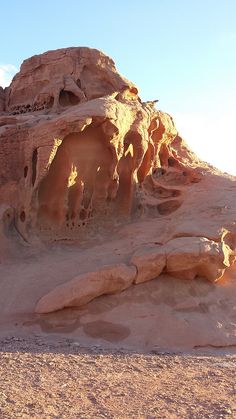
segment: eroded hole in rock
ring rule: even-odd
[[[134,86],[129,89],[132,94],[137,95],[138,93],[138,89]]]
[[[79,218],[82,220],[85,220],[87,215],[87,213],[85,209],[82,209],[80,212]]]
[[[162,215],[166,215],[170,214],[175,211],[181,206],[182,202],[177,200],[172,200],[168,201],[161,203],[157,206],[158,212]]]
[[[156,178],[157,176],[157,178],[162,176],[165,175],[166,171],[165,169],[161,168],[156,168],[154,169],[153,169],[152,173]]]
[[[92,124],[83,131],[78,133],[72,133],[66,136],[59,147],[49,169],[47,176],[41,182],[38,193],[38,215],[41,220],[46,219],[56,225],[61,225],[66,222],[66,218],[78,221],[74,225],[78,225],[79,219],[84,220],[87,218],[87,211],[95,208],[98,213],[103,211],[104,207],[107,203],[108,192],[112,181],[112,174],[113,156],[110,147],[109,138],[105,135],[101,125]]]
[[[168,166],[170,167],[174,167],[175,165],[175,159],[173,157],[169,157],[168,160]]]
[[[178,190],[171,189],[167,189],[160,187],[159,187],[155,189],[155,195],[162,199],[172,197],[176,197],[181,195],[181,192]]]
[[[36,148],[33,152],[32,159],[32,186],[36,185],[35,184],[36,179],[37,175],[37,165],[38,155],[38,151]]]
[[[80,102],[80,99],[73,93],[69,91],[62,90],[60,93],[59,98],[59,104],[63,107],[71,106],[76,105]]]
[[[144,183],[144,189],[152,196],[159,199],[164,199],[168,198],[177,197],[181,195],[181,191],[177,189],[175,189],[159,186],[158,182],[154,181],[156,180],[152,178],[154,177],[152,176],[149,177],[145,179],[147,180]]]
[[[134,130],[130,130],[125,136],[123,154],[118,160],[111,143],[114,133],[107,121],[98,119],[81,131],[68,134],[60,143],[51,161],[48,173],[39,186],[38,195],[38,216],[42,230],[47,225],[56,229],[64,227],[72,231],[80,226],[97,223],[98,218],[100,223],[117,216],[122,218],[132,216],[138,209],[137,182],[144,185],[144,191],[156,199],[165,199],[179,196],[181,192],[176,189],[165,188],[165,183],[170,181],[169,176],[173,174],[175,183],[177,177],[183,175],[176,171],[171,171],[160,168],[155,169],[152,176],[147,176],[151,169],[153,151],[152,146],[147,147],[144,154],[142,143],[142,136]],[[176,200],[171,200],[158,205],[150,204],[153,208],[152,215],[156,217],[156,210],[161,214],[169,214],[175,211],[182,203]],[[136,179],[134,173],[138,167]]]
[[[28,166],[25,166],[24,169],[24,178],[26,178],[28,173]]]
[[[21,211],[20,216],[20,220],[23,222],[25,222],[26,216],[25,211]]]

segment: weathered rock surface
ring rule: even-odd
[[[4,89],[0,86],[0,113],[4,111],[5,109],[5,93]]]
[[[136,266],[138,273],[134,283],[141,283],[155,278],[163,272],[167,272],[171,275],[185,279],[193,279],[198,276],[204,277],[211,281],[215,282],[222,277],[226,269],[232,265],[236,257],[235,252],[223,241],[224,233],[219,243],[204,237],[179,237],[169,241],[164,245],[148,246],[142,247],[132,256],[131,263]]]
[[[193,279],[197,276],[205,277],[209,280],[214,282],[220,279],[223,275],[226,269],[232,265],[235,260],[235,252],[231,250],[229,246],[222,241],[218,243],[203,237],[182,237],[171,240],[167,245],[167,249],[166,250],[167,254],[166,271],[170,274],[177,277],[185,279]]]
[[[118,73],[112,60],[99,51],[87,48],[69,48],[50,52],[25,60],[8,89],[0,89],[0,269],[3,313],[10,315],[15,310],[20,313],[31,312],[46,313],[66,307],[82,306],[98,296],[124,290],[133,284],[148,288],[147,281],[157,278],[163,286],[162,277],[189,279],[182,282],[182,288],[194,286],[194,293],[201,293],[201,278],[209,279],[212,288],[217,280],[220,288],[235,262],[236,228],[235,178],[220,172],[197,158],[180,136],[171,117],[154,107],[155,101],[141,102],[136,86]],[[181,298],[181,291],[176,307],[185,310],[205,303],[192,296]],[[233,328],[229,339],[226,330],[220,341],[234,342],[234,314],[231,309],[224,317]],[[183,343],[187,334],[184,319],[179,326],[177,317],[173,323],[183,329]],[[166,285],[171,296],[173,287],[170,278]],[[234,289],[231,282],[231,296]]]
[[[166,265],[166,255],[165,250],[163,246],[144,246],[137,250],[131,259],[131,263],[136,266],[137,270],[137,275],[134,281],[135,285],[136,284],[148,281],[153,279],[160,275],[164,269]]]
[[[62,240],[75,239],[91,230],[124,217],[137,217],[144,213],[148,214],[155,210],[162,215],[170,214],[178,209],[182,204],[181,192],[162,183],[186,185],[200,180],[202,176],[200,168],[196,166],[197,158],[188,150],[179,136],[170,116],[154,108],[154,102],[142,103],[133,84],[119,75],[112,60],[99,51],[86,48],[71,48],[50,52],[30,58],[23,63],[20,72],[16,75],[7,91],[5,106],[6,112],[0,118],[0,139],[1,143],[0,164],[0,202],[14,207],[16,228],[27,242],[34,235],[40,236],[43,240]],[[46,95],[46,104],[38,106],[37,98]],[[73,95],[74,100],[60,101],[60,96]],[[73,77],[73,83],[68,81],[68,77]]]
[[[223,238],[219,243],[202,237],[180,237],[172,240],[165,245],[147,246],[140,247],[131,258],[129,267],[122,264],[117,266],[105,267],[96,271],[83,274],[56,288],[40,299],[36,307],[36,313],[47,313],[68,307],[82,306],[100,295],[109,294],[123,290],[129,287],[132,283],[137,284],[152,280],[156,278],[162,273],[167,273],[177,278],[190,280],[198,277],[204,277],[214,283],[222,277],[226,269],[232,265],[236,258],[235,254],[228,245],[223,242]]]
[[[14,77],[7,95],[6,102],[6,107],[7,111],[19,114],[25,113],[33,111],[52,108],[56,110],[60,107],[65,107],[78,104],[82,101],[89,100],[97,97],[101,97],[126,88],[133,88],[137,91],[131,82],[129,82],[117,73],[113,60],[97,50],[84,47],[82,48],[67,48],[54,51],[50,51],[40,55],[34,56],[24,61],[18,74]]]
[[[97,271],[79,275],[79,276],[53,290],[39,301],[36,307],[36,313],[46,313],[55,311],[63,308],[83,305],[94,299],[96,297],[105,294],[111,294],[122,291],[131,285],[136,275],[136,270],[134,266],[126,266],[125,264],[110,266],[105,266]]]

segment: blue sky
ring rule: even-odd
[[[203,158],[225,170],[236,174],[236,133],[234,129],[234,122],[236,118],[236,0],[145,0],[91,0],[87,2],[78,0],[43,0],[36,2],[29,0],[1,0],[0,5],[1,20],[0,31],[0,84],[6,84],[8,76],[14,73],[24,59],[47,50],[71,46],[87,46],[101,49],[115,60],[118,70],[138,85],[142,98],[147,100],[159,98],[159,108],[174,115],[177,126],[191,147]],[[225,149],[222,154],[222,143]]]

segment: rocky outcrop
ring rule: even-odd
[[[0,114],[5,111],[5,93],[4,89],[0,86]]]
[[[137,91],[131,82],[129,82],[117,73],[114,62],[100,51],[83,47],[85,48],[65,48],[54,51],[50,51],[40,55],[34,56],[24,61],[19,72],[14,78],[8,92],[6,107],[7,111],[16,114],[20,114],[45,109],[49,109],[56,110],[80,103],[84,101],[107,95],[117,91],[121,91],[126,88],[134,88],[135,93]]]
[[[36,313],[46,313],[55,311],[67,307],[80,306],[85,304],[97,297],[104,294],[113,294],[124,290],[131,285],[136,275],[136,270],[134,266],[128,266],[124,264],[118,264],[120,265],[104,266],[103,268],[93,272],[82,274],[65,284],[58,287],[39,301],[36,307]]]
[[[14,207],[16,228],[27,242],[34,235],[40,236],[43,240],[71,240],[87,234],[88,229],[93,230],[100,226],[110,224],[114,218],[135,217],[155,211],[162,215],[170,214],[178,209],[182,204],[181,192],[163,185],[163,180],[173,177],[173,181],[184,185],[199,181],[201,177],[201,170],[196,166],[197,158],[187,150],[178,134],[171,117],[164,113],[155,109],[154,102],[142,103],[138,95],[138,89],[118,73],[112,60],[99,51],[86,48],[70,48],[50,52],[27,59],[7,90],[6,109],[5,115],[0,118],[0,139],[1,143],[0,166],[0,202]],[[46,102],[41,106],[44,97]],[[171,198],[164,201],[163,197]]]
[[[226,269],[230,267],[234,262],[236,258],[236,254],[223,240],[227,232],[224,232],[219,243],[202,237],[181,237],[171,240],[164,245],[142,246],[133,255],[128,266],[122,264],[115,266],[105,267],[96,271],[83,274],[56,288],[41,298],[36,307],[36,313],[47,313],[68,307],[82,306],[100,295],[109,294],[123,290],[134,284],[142,283],[156,278],[162,273],[167,273],[177,278],[186,279],[190,280],[198,277],[204,277],[213,282],[218,281],[223,275]]]
[[[112,268],[107,268],[107,261],[84,269],[82,274],[79,268],[76,278],[63,285],[55,283],[43,292],[36,311],[45,312],[73,305],[81,305],[100,295],[121,290],[131,285],[148,281],[165,272],[176,277],[190,280],[198,276],[216,282],[235,261],[235,205],[231,199],[225,198],[225,190],[233,191],[235,179],[221,173],[198,159],[181,138],[171,117],[155,107],[156,101],[142,102],[139,96],[137,87],[118,73],[112,60],[99,51],[87,48],[69,48],[45,53],[26,60],[6,91],[0,90],[0,206],[11,209],[11,227],[29,247],[37,243],[43,243],[48,246],[55,242],[72,244],[85,243],[89,247],[90,240],[109,243],[122,233],[116,251],[123,255],[118,261],[110,255]],[[10,247],[5,226],[1,231],[2,249]],[[131,273],[123,278],[124,270]]]

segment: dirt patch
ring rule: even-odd
[[[236,389],[235,385],[236,363],[236,355],[221,355],[217,356],[162,354],[145,354],[123,351],[105,351],[97,347],[83,348],[77,341],[57,340],[54,335],[53,340],[45,340],[36,337],[30,340],[18,339],[10,337],[0,342],[0,414],[2,418],[77,418],[194,418],[236,418]]]

